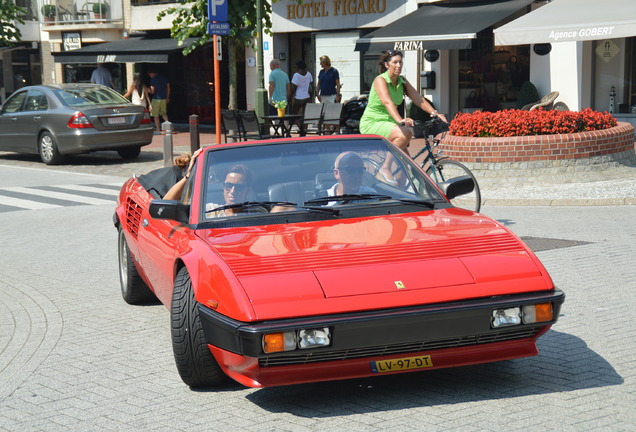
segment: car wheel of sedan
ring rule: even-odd
[[[59,152],[57,145],[53,136],[48,132],[43,132],[40,136],[38,144],[38,149],[41,159],[45,164],[50,165],[58,164],[63,160],[63,156]]]
[[[125,301],[130,304],[142,304],[157,300],[156,296],[148,287],[142,279],[138,272],[126,242],[123,229],[119,228],[118,245],[119,272],[122,296]]]
[[[198,312],[198,304],[194,298],[191,280],[187,268],[183,267],[179,272],[175,281],[172,299],[171,312],[172,343],[175,360],[178,371],[183,381],[189,386],[194,388],[216,386],[225,381],[225,376],[211,352],[206,341]]]
[[[135,146],[131,147],[127,147],[121,148],[117,150],[118,154],[124,159],[132,159],[136,158],[140,155],[141,149],[142,148],[138,146]]]

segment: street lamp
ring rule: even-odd
[[[264,87],[264,70],[263,37],[263,9],[262,0],[256,0],[257,15],[257,31],[258,35],[257,52],[257,84],[255,102],[255,110],[258,117],[261,117],[268,114],[268,96],[267,91]]]

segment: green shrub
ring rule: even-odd
[[[519,92],[516,108],[521,109],[526,105],[530,104],[539,100],[540,98],[537,90],[534,84],[529,81],[525,81],[522,85]]]
[[[92,8],[94,13],[97,14],[106,14],[108,10],[108,6],[104,3],[95,3]]]
[[[57,7],[54,5],[46,4],[42,6],[41,10],[43,17],[51,18],[55,17],[57,12]]]

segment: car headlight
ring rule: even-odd
[[[512,307],[514,308],[499,309],[492,311],[492,327],[496,328],[517,325],[521,324],[521,307]]]
[[[491,326],[494,328],[518,325],[552,321],[553,317],[553,310],[552,303],[540,303],[542,304],[526,305],[525,306],[492,310],[492,315]]]
[[[282,332],[271,333],[263,335],[262,342],[263,352],[268,353],[291,351],[298,349],[308,349],[329,346],[331,340],[330,329],[326,327],[325,328],[305,329]]]
[[[329,346],[330,342],[330,333],[328,328],[317,328],[319,329],[300,330],[298,333],[298,345],[300,349],[316,348],[317,347]]]

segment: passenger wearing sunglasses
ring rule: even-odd
[[[333,173],[338,182],[326,191],[328,196],[337,196],[349,194],[377,194],[376,190],[362,184],[363,179],[363,175],[366,170],[362,158],[355,152],[348,151],[340,154],[335,160]],[[327,204],[331,206],[338,203],[334,201]],[[358,201],[353,200],[348,203],[354,203]]]
[[[391,50],[381,55],[378,63],[380,75],[375,78],[368,99],[368,103],[360,122],[360,133],[380,135],[385,137],[408,155],[408,147],[413,136],[414,120],[400,114],[398,107],[403,101],[405,95],[409,97],[413,103],[427,113],[440,117],[443,121],[447,122],[445,116],[441,114],[401,75],[403,64],[403,52]],[[399,179],[395,178],[392,169],[394,158],[391,154],[388,154],[379,172],[386,182],[392,184],[397,184]]]
[[[227,205],[238,204],[247,201],[247,196],[251,186],[253,178],[251,170],[246,166],[242,164],[236,164],[229,168],[224,178],[223,185],[223,191],[225,204],[208,203],[206,206],[206,217],[218,217],[233,216],[244,211],[242,207],[232,208],[228,208],[217,210],[213,209]],[[250,211],[254,210],[250,208]]]

